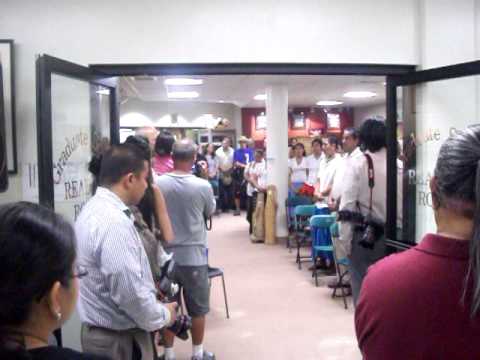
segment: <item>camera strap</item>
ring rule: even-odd
[[[367,161],[368,169],[368,185],[370,189],[370,198],[369,209],[371,213],[373,206],[373,188],[375,185],[375,179],[374,168],[372,159],[370,155],[365,153],[364,155]]]

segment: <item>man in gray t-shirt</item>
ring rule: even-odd
[[[207,236],[205,218],[211,216],[215,210],[215,200],[212,188],[208,181],[194,176],[191,171],[196,155],[196,147],[191,141],[186,139],[177,142],[173,145],[172,156],[174,163],[174,171],[159,177],[156,182],[164,196],[175,236],[174,240],[164,245],[166,251],[171,252],[176,263],[175,276],[177,282],[182,286],[187,310],[192,319],[192,333],[193,351],[192,360],[214,359],[215,355],[203,350],[203,341],[205,329],[205,316],[209,311],[209,288],[208,281]],[[168,360],[175,359],[173,348],[174,334],[165,331],[165,353],[163,359]]]

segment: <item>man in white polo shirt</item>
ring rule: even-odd
[[[322,149],[323,146],[321,138],[316,138],[311,142],[312,150],[312,154],[305,159],[307,160],[308,176],[307,183],[314,186],[317,181],[318,172],[320,167],[321,162],[324,156]]]
[[[318,171],[317,180],[315,184],[315,195],[320,203],[327,205],[327,200],[332,190],[335,174],[339,166],[341,157],[337,154],[338,140],[335,136],[330,136],[324,140],[323,148],[324,150],[324,156],[320,163],[320,166]]]

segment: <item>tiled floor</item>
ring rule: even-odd
[[[213,280],[211,295],[211,312],[207,318],[207,330],[205,342],[205,348],[216,353],[218,360],[250,359],[255,360],[279,359],[326,360],[360,360],[361,356],[357,347],[353,321],[353,311],[350,297],[348,310],[344,309],[341,299],[331,299],[331,292],[325,285],[327,279],[323,278],[320,287],[315,287],[306,262],[301,271],[297,269],[293,253],[289,253],[283,245],[270,246],[250,243],[248,236],[248,226],[243,213],[241,217],[222,215],[213,219],[213,229],[209,234],[209,247],[210,265],[224,268],[231,318],[227,321],[220,277]],[[178,340],[175,346],[177,360],[189,359],[191,352],[191,343]]]

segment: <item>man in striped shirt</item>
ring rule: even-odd
[[[99,186],[95,195],[84,207],[74,226],[78,241],[78,264],[88,270],[88,275],[80,283],[79,312],[82,323],[82,347],[85,352],[108,356],[116,360],[131,360],[135,349],[140,349],[142,359],[153,359],[153,347],[149,332],[161,329],[175,320],[176,303],[164,305],[157,301],[154,283],[148,260],[128,206],[136,204],[142,199],[147,186],[148,164],[136,148],[126,143],[111,148],[103,157],[99,179]]]

